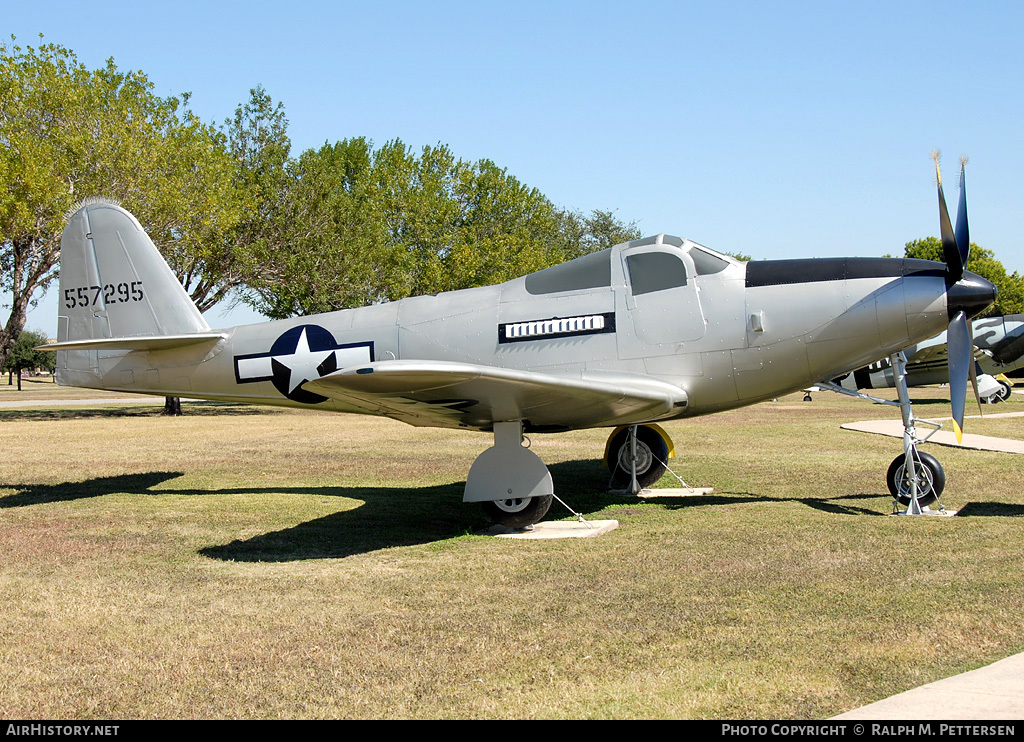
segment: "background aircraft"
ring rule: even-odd
[[[1011,374],[1024,367],[1024,314],[974,319],[972,323],[979,396],[982,402],[995,403],[1008,399],[1011,393],[1011,384],[998,376]],[[935,337],[912,346],[904,351],[907,359],[907,384],[912,387],[946,383],[949,377],[947,336],[944,332]],[[895,384],[892,365],[886,357],[832,381],[845,389],[854,390],[892,388]]]
[[[58,339],[57,379],[61,384],[145,393],[384,415],[415,425],[492,431],[495,443],[475,460],[466,479],[464,501],[482,503],[492,519],[511,527],[528,527],[546,514],[554,492],[550,472],[538,456],[522,445],[524,434],[612,426],[606,456],[621,481],[645,487],[662,474],[671,443],[656,421],[708,414],[769,399],[838,376],[933,336],[948,324],[964,337],[968,320],[994,301],[995,286],[967,271],[966,206],[961,175],[961,212],[956,231],[944,228],[947,263],[895,258],[841,258],[740,262],[685,239],[664,234],[619,245],[501,284],[292,319],[211,331],[136,219],[122,207],[101,201],[86,202],[70,218],[62,237]],[[968,339],[951,344],[951,354],[969,351]],[[939,181],[940,218],[949,226]],[[914,469],[909,448],[905,453],[912,482]]]

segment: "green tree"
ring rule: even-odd
[[[999,293],[996,301],[981,316],[985,317],[1024,313],[1024,279],[1016,272],[1008,274],[1002,263],[995,258],[992,251],[971,243],[970,255],[966,266],[967,270],[974,272],[995,284]],[[907,242],[905,248],[905,257],[932,260],[944,262],[941,240],[935,237],[928,237]]]
[[[21,377],[21,370],[27,370],[44,369],[53,372],[56,364],[55,353],[51,351],[35,350],[37,346],[44,345],[47,341],[47,336],[39,331],[28,330],[21,332],[5,362],[3,368],[9,372],[9,385],[12,376],[17,375],[18,381],[18,391],[22,390]]]
[[[388,301],[403,293],[403,256],[389,239],[386,212],[389,202],[402,200],[391,194],[393,176],[384,177],[379,184],[381,165],[376,163],[371,143],[358,137],[304,152],[289,168],[290,179],[282,197],[280,243],[266,240],[259,245],[259,273],[247,288],[246,301],[269,317],[284,317]]]
[[[436,289],[447,290],[498,283],[552,265],[552,248],[556,240],[558,220],[555,208],[539,190],[527,186],[489,160],[481,160],[471,165],[460,163],[454,196],[460,208],[457,245],[463,252],[448,255],[444,272],[445,281]]]
[[[287,130],[288,122],[282,102],[276,103],[261,85],[250,90],[250,99],[236,107],[233,117],[224,122],[228,153],[235,167],[232,174],[234,189],[243,206],[243,216],[227,232],[220,246],[220,253],[229,269],[219,271],[221,276],[230,276],[230,281],[223,281],[219,299],[224,298],[233,288],[244,294],[243,285],[259,284],[257,276],[264,271],[268,254],[288,251],[288,227],[291,218],[287,211],[287,194],[292,181],[290,151],[291,145]]]
[[[122,198],[123,204],[139,219],[200,311],[204,312],[223,299],[247,278],[250,264],[249,255],[237,248],[229,237],[252,207],[245,192],[237,188],[234,173],[238,169],[226,149],[225,136],[210,126],[202,123],[188,110],[178,120],[169,124],[162,136],[154,138],[151,168],[141,174],[137,197]]]
[[[246,288],[246,301],[270,317],[286,317],[378,303],[418,295],[497,283],[638,236],[635,225],[619,222],[611,212],[594,211],[588,216],[555,208],[538,190],[527,186],[488,159],[470,163],[456,157],[446,145],[425,146],[418,154],[398,139],[377,148],[366,138],[354,138],[305,152],[287,167],[289,178],[282,197],[280,244],[267,241],[260,250],[258,278]]]
[[[635,222],[624,223],[615,216],[614,211],[594,210],[588,215],[572,210],[559,210],[558,217],[556,252],[552,256],[552,263],[562,262],[625,242],[637,239],[642,236]]]
[[[111,59],[97,71],[85,68],[70,50],[56,44],[40,44],[39,48],[17,46],[12,36],[11,44],[0,44],[0,260],[0,287],[10,298],[10,314],[0,333],[0,363],[4,363],[24,325],[28,308],[58,275],[59,242],[66,213],[86,197],[106,197],[120,202],[138,218],[201,307],[209,306],[220,295],[225,267],[234,257],[215,248],[223,242],[218,236],[238,223],[243,205],[233,184],[234,163],[225,148],[224,135],[199,121],[187,108],[187,96],[162,98],[153,94],[153,85],[142,72],[121,72]]]

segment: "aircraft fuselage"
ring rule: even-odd
[[[350,404],[306,390],[302,385],[343,368],[387,360],[440,360],[614,383],[617,377],[650,377],[684,389],[687,402],[653,416],[659,419],[705,414],[762,401],[837,376],[942,331],[950,319],[943,263],[885,257],[739,262],[684,239],[661,235],[625,244],[498,285],[406,299],[385,304],[231,328],[215,343],[143,351],[97,350],[66,351],[58,362],[58,380],[65,384],[146,393],[373,414],[372,406]],[[90,307],[66,307],[74,326],[74,314]]]

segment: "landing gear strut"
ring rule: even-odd
[[[945,474],[939,462],[929,454],[919,452],[917,446],[928,438],[919,439],[915,428],[918,422],[938,428],[938,424],[916,418],[913,414],[906,377],[906,358],[902,351],[894,354],[890,358],[904,426],[904,455],[895,459],[890,465],[887,480],[891,493],[906,510],[901,514],[912,515],[922,515],[924,508],[937,501],[945,483]]]
[[[467,477],[463,502],[481,502],[487,516],[499,524],[514,529],[526,528],[540,521],[549,510],[553,497],[553,482],[547,467],[537,455],[522,445],[522,421],[494,422],[494,446],[483,452],[474,462]]]
[[[665,474],[670,453],[669,445],[663,433],[652,425],[632,425],[614,431],[608,441],[606,452],[606,462],[611,472],[611,489],[628,491],[635,494],[655,484]]]

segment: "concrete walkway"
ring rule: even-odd
[[[1020,454],[1024,454],[1024,441],[964,433],[962,445],[957,442],[954,433],[950,430],[939,430],[930,436],[926,442],[948,446]],[[842,424],[841,429],[878,434],[903,439],[903,425],[901,420],[872,420]],[[1011,413],[996,413],[983,416],[988,418],[1024,417],[1024,412],[1015,412]],[[918,427],[918,435],[926,435],[932,428],[923,425]],[[968,421],[972,419],[981,419],[977,416],[965,418],[965,428],[969,426]]]
[[[145,397],[120,398],[69,399],[56,399],[0,401],[0,408],[47,407],[82,406],[91,406],[103,404],[164,404],[165,397]]]
[[[945,679],[940,680],[834,717],[842,720],[1024,720],[1024,654],[1018,654],[984,667]]]

